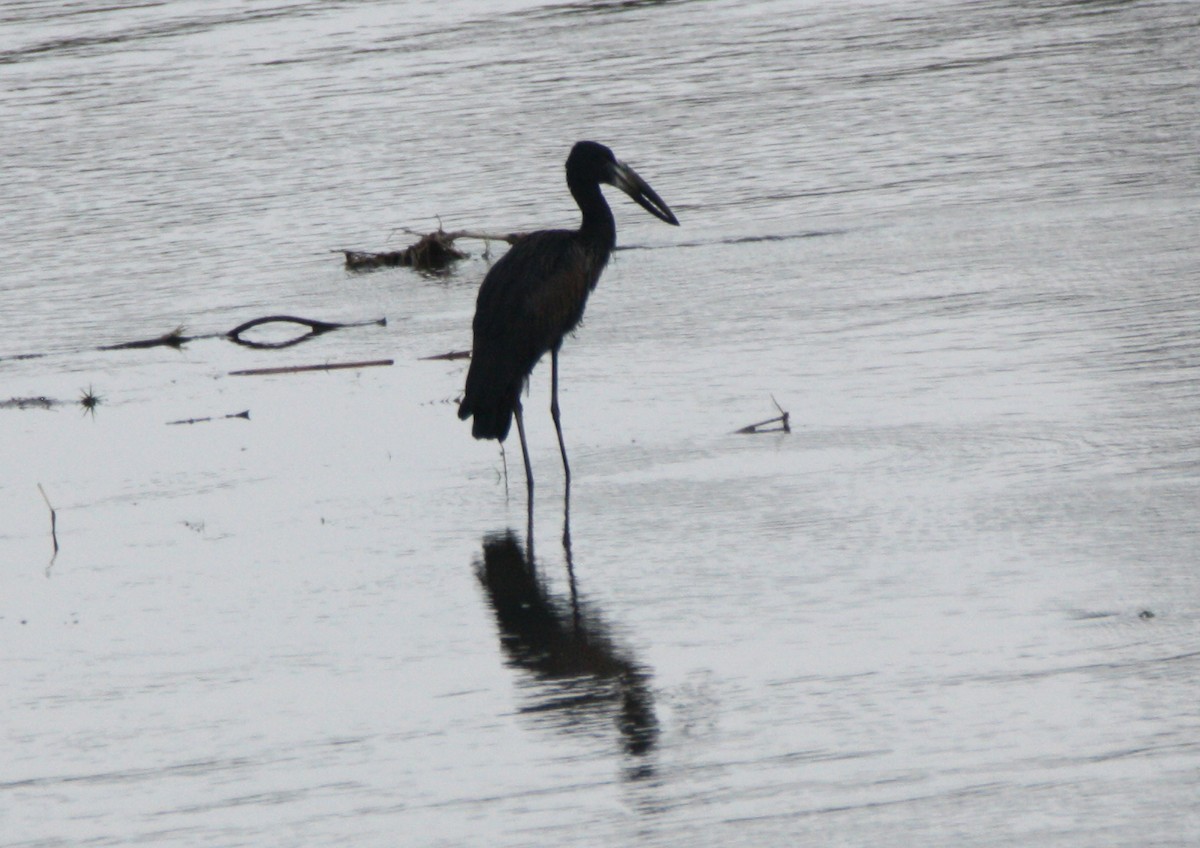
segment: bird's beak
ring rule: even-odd
[[[626,193],[636,202],[654,216],[670,224],[678,226],[679,222],[668,206],[643,178],[639,176],[631,167],[619,161],[614,163],[612,170],[612,184]]]

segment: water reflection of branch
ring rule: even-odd
[[[525,554],[514,532],[486,536],[483,541],[483,558],[476,571],[496,617],[501,645],[509,665],[527,672],[538,685],[529,704],[520,712],[548,717],[567,732],[588,733],[601,724],[610,722],[618,728],[625,751],[636,756],[649,752],[657,741],[658,727],[650,685],[650,672],[631,658],[628,652],[614,643],[601,617],[578,600],[571,573],[571,601],[552,596],[537,574],[535,563]]]

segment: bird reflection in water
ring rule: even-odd
[[[541,717],[568,733],[592,734],[602,727],[616,724],[624,751],[638,757],[652,750],[659,734],[650,685],[650,673],[613,641],[605,624],[592,608],[578,601],[568,536],[564,532],[571,598],[554,597],[540,577],[530,551],[524,550],[512,530],[483,537],[483,558],[477,565],[477,574],[497,619],[500,642],[508,664],[529,674],[537,685],[529,702],[520,712]],[[633,777],[646,777],[646,771],[633,770]]]

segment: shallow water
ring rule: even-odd
[[[91,7],[30,3],[0,5],[0,138],[6,185],[0,204],[0,398],[100,394],[100,408],[0,409],[1,698],[7,755],[0,767],[0,844],[777,845],[1190,845],[1196,842],[1200,423],[1198,112],[1200,18],[1189,3],[765,3],[247,4],[170,2]],[[536,371],[526,408],[538,485],[531,561],[519,459],[505,489],[500,455],[453,415],[465,364],[419,359],[469,345],[474,292],[488,264],[478,247],[445,278],[399,270],[347,275],[335,249],[401,247],[399,227],[519,230],[573,221],[560,163],[576,138],[605,140],[648,179],[682,219],[676,231],[612,196],[621,245],[561,359],[563,419],[574,471],[568,550],[545,367]],[[95,350],[175,329],[203,336],[275,312],[333,321],[388,320],[269,352],[203,338],[179,350]],[[394,366],[269,377],[228,376],[235,369],[389,358]],[[732,434],[775,413],[772,396],[791,414],[792,433]],[[251,417],[175,426],[168,423],[248,410]],[[41,484],[58,512],[55,558]]]

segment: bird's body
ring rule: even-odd
[[[557,400],[557,355],[565,335],[580,323],[589,294],[595,287],[615,245],[615,221],[599,187],[601,182],[616,185],[658,218],[673,224],[678,223],[670,209],[633,170],[616,160],[609,149],[594,142],[578,142],[566,164],[568,185],[583,214],[578,230],[544,230],[525,235],[490,269],[479,289],[474,320],[472,359],[458,413],[461,419],[473,417],[472,433],[476,439],[506,439],[513,417],[517,417],[530,492],[532,481],[521,417],[520,392],[537,362],[548,350],[552,355],[552,411],[568,478],[569,468],[562,439]]]
[[[587,299],[607,261],[608,252],[584,241],[575,231],[553,230],[533,233],[524,237],[495,265],[480,288],[473,328],[473,351],[460,416],[474,415],[472,431],[475,438],[506,439],[521,390],[530,372],[545,353],[560,347],[563,336],[575,328],[582,318]]]

